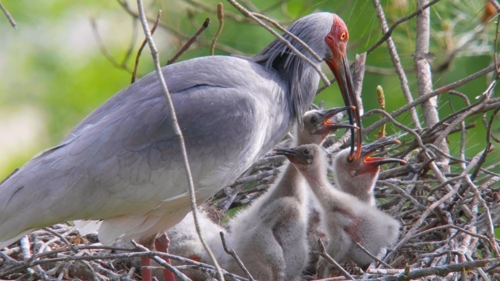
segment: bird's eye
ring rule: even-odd
[[[346,40],[347,36],[347,35],[344,31],[340,36],[340,40],[343,40],[341,41]]]
[[[312,123],[316,123],[317,121],[317,117],[316,116],[312,116],[310,119],[311,124]]]
[[[305,154],[303,155],[309,155],[310,153],[311,152],[307,149],[304,149],[303,153]]]

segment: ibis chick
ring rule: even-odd
[[[374,191],[375,186],[379,173],[381,164],[394,163],[406,164],[404,160],[394,158],[372,157],[370,156],[378,149],[393,144],[399,144],[400,141],[388,139],[380,139],[372,143],[363,146],[361,152],[361,157],[352,161],[348,161],[350,149],[345,149],[337,153],[333,161],[333,170],[336,184],[335,187],[358,198],[361,201],[366,203],[371,206],[376,206]]]
[[[307,238],[308,214],[308,207],[309,199],[306,181],[294,167],[288,166],[274,185],[249,207],[234,217],[229,224],[230,235],[229,244],[234,249],[254,278],[265,281],[284,280],[298,280],[303,270],[307,266],[309,249]],[[347,109],[347,107],[325,111],[310,111],[303,117],[302,128],[297,129],[296,142],[308,142],[313,141],[319,144],[323,141],[330,131],[339,127],[350,127],[350,125],[344,125],[330,122],[329,119],[336,114]],[[241,275],[243,272],[232,258],[226,258],[226,268],[230,271]],[[281,150],[277,149],[274,153],[281,155]]]
[[[213,263],[198,237],[195,227],[193,215],[191,211],[181,222],[169,230],[167,234],[170,240],[170,245],[169,250],[171,254],[180,256],[204,263],[213,265]],[[207,245],[212,251],[218,260],[222,260],[225,254],[220,237],[220,232],[227,236],[227,230],[211,218],[216,210],[213,210],[212,207],[204,204],[199,207],[198,219],[200,228],[203,233],[204,240],[206,241]],[[202,271],[194,269],[181,270],[186,276],[195,281],[200,280],[207,280],[208,276]],[[173,265],[179,265],[183,263],[176,261],[172,261]]]
[[[361,201],[349,194],[334,188],[327,179],[326,159],[322,148],[313,144],[300,146],[292,149],[283,149],[282,151],[299,172],[304,176],[317,199],[323,208],[325,225],[330,242],[327,251],[336,261],[342,261],[348,253],[351,259],[361,267],[367,267],[374,260],[360,249],[354,244],[358,243],[375,255],[379,252],[381,248],[389,246],[397,241],[399,234],[400,223],[380,210]],[[321,260],[318,269],[318,277],[324,277],[325,273],[329,271],[328,267],[323,265],[324,260]]]

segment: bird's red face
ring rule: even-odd
[[[356,98],[353,90],[351,74],[346,56],[346,50],[349,34],[346,26],[342,19],[336,15],[334,15],[334,22],[332,27],[325,39],[325,41],[332,55],[326,57],[325,61],[333,73],[336,79],[343,97],[346,106],[356,106]],[[349,156],[349,161],[358,160],[361,156],[361,132],[359,129],[356,136],[357,144],[357,149],[354,151],[354,129],[351,129],[352,135],[351,152]],[[357,108],[349,113],[349,118],[353,126],[354,121],[356,125],[361,128],[359,112]]]

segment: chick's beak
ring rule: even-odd
[[[300,157],[299,153],[297,153],[297,151],[292,148],[277,148],[279,149],[274,149],[273,152],[274,155],[282,155],[286,157],[291,163],[298,164],[304,164],[308,162],[304,159]]]
[[[331,130],[334,130],[342,128],[351,128],[358,129],[358,127],[350,124],[340,123],[336,121],[330,120],[334,117],[339,113],[343,111],[352,110],[356,110],[355,106],[347,106],[345,107],[339,108],[335,108],[328,110],[324,113],[324,117],[323,126]]]
[[[400,159],[395,158],[375,157],[370,157],[377,149],[393,144],[400,144],[399,140],[383,140],[381,141],[377,141],[371,144],[363,146],[361,154],[365,163],[373,167],[377,167],[384,164],[393,163],[400,163],[401,165],[405,165],[407,161]]]
[[[287,157],[288,158],[293,157],[297,157],[297,153],[292,149],[288,148],[277,148],[273,150],[273,154],[276,155],[282,155]]]

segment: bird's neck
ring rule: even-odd
[[[335,180],[339,189],[352,195],[356,197],[361,201],[369,203],[372,205],[375,202],[374,197],[374,189],[378,173],[376,175],[370,174],[363,174],[352,177],[347,174],[345,175],[337,175]],[[340,176],[347,177],[341,181],[338,177]]]
[[[284,43],[276,39],[254,58],[254,61],[264,66],[269,69],[274,69],[280,76],[287,87],[285,98],[289,107],[291,117],[300,123],[303,115],[308,109],[316,94],[320,77],[315,68],[303,59],[294,54]],[[292,45],[303,54],[314,62],[320,67],[321,62],[316,61],[309,52],[303,49],[303,47],[296,42],[292,41]]]
[[[293,165],[288,164],[278,181],[274,189],[270,190],[273,198],[288,197],[292,197],[296,198],[299,202],[307,202],[306,194],[305,189],[306,181]]]

